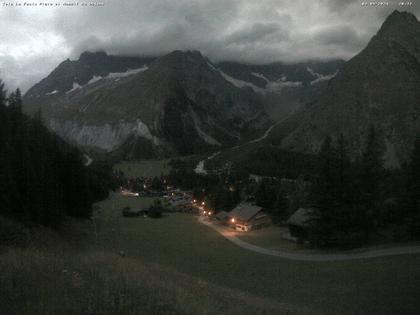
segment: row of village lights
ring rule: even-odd
[[[203,208],[203,214],[206,215],[206,214],[210,216],[212,215],[212,211],[208,211],[204,210],[205,202],[206,201],[202,201],[201,204],[201,205]],[[195,198],[193,201],[194,205],[195,203],[196,205],[197,201]]]
[[[210,216],[212,215],[212,211],[208,211],[204,210],[204,208],[205,202],[203,201],[202,200],[201,204],[203,207],[203,212],[205,216],[206,214]],[[230,222],[231,221],[233,223],[235,223],[235,218],[231,218]],[[198,202],[197,201],[195,198],[193,201],[194,204]]]

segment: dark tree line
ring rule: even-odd
[[[405,188],[401,198],[402,199],[400,202],[405,209],[404,218],[407,225],[409,229],[410,238],[416,239],[420,238],[420,136],[418,136],[415,142],[414,148],[411,157],[410,164],[406,168],[404,176],[406,179],[404,187]]]
[[[34,119],[22,113],[22,101],[19,89],[9,95],[5,91],[4,84],[0,82],[0,215],[14,218],[27,223],[35,223],[54,227],[58,227],[65,216],[84,217],[90,217],[92,203],[107,196],[112,180],[106,165],[93,165],[89,168],[85,167],[82,153],[77,149],[67,144],[56,135],[43,126],[39,113]]]
[[[418,233],[420,228],[419,203],[419,178],[420,144],[417,140],[412,158],[405,171],[395,171],[400,178],[406,178],[404,185],[404,193],[391,193],[389,188],[396,177],[383,167],[382,153],[380,143],[374,128],[371,127],[361,154],[355,161],[350,159],[345,138],[341,135],[335,142],[330,137],[326,138],[321,148],[318,158],[318,167],[316,175],[312,181],[311,193],[308,204],[312,209],[313,219],[311,223],[312,228],[311,239],[316,246],[334,246],[351,247],[358,246],[368,241],[374,231],[385,224],[394,223],[409,222],[412,234]],[[393,203],[398,210],[390,215],[387,211],[386,203]]]
[[[310,175],[315,172],[316,162],[316,156],[314,155],[297,152],[288,151],[277,148],[279,147],[266,146],[264,147],[260,147],[257,151],[250,154],[245,159],[238,162],[238,166],[250,173],[273,177],[284,178],[282,177],[291,178],[298,178],[301,174]],[[264,164],[260,162],[264,160]]]
[[[285,190],[279,182],[274,180],[267,180],[263,179],[259,185],[255,193],[255,203],[263,208],[267,212],[269,213],[274,223],[279,223],[283,220],[287,219],[289,212],[289,201],[286,197],[287,194]]]

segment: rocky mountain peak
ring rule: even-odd
[[[89,51],[82,52],[78,60],[83,63],[88,64],[97,60],[103,60],[107,59],[108,55],[105,51],[97,51],[93,52]]]
[[[395,11],[385,20],[376,36],[374,36],[371,42],[372,44],[385,43],[389,46],[397,45],[402,47],[410,53],[419,59],[420,55],[420,23],[412,13]]]
[[[220,74],[207,58],[202,55],[199,51],[183,51],[177,50],[155,60],[149,67],[148,75],[152,80],[148,81],[155,86],[163,86],[168,93],[172,88],[170,87],[181,87],[187,91],[189,91],[188,96],[193,98],[196,92],[204,88],[214,92],[216,86],[225,85],[227,84]]]
[[[391,14],[389,15],[383,24],[379,32],[380,33],[384,33],[391,30],[396,28],[417,27],[419,26],[419,23],[416,17],[416,16],[411,13],[407,12],[401,12],[397,10],[396,10]]]
[[[333,78],[324,93],[308,110],[297,128],[282,141],[284,148],[307,152],[317,152],[326,136],[338,136],[341,132],[347,139],[355,157],[364,146],[367,133],[371,125],[375,127],[383,144],[385,166],[390,167],[397,167],[407,160],[416,136],[420,129],[419,111],[420,89],[420,24],[413,14],[395,11],[385,21],[377,34],[361,52],[347,62],[340,70],[337,76]]]
[[[155,64],[156,66],[170,68],[174,70],[182,70],[184,71],[188,69],[199,67],[204,67],[202,66],[208,67],[209,63],[208,59],[203,56],[200,51],[184,51],[176,50],[156,60]]]
[[[200,51],[194,50],[188,50],[184,51],[180,50],[176,50],[172,52],[162,58],[174,60],[187,59],[199,61],[199,60],[204,59],[204,58]]]

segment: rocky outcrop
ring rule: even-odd
[[[157,137],[152,135],[149,129],[140,119],[130,122],[121,121],[117,124],[113,125],[109,124],[96,125],[80,124],[79,122],[67,120],[68,121],[60,122],[52,118],[49,122],[49,127],[59,135],[66,139],[68,139],[80,146],[89,147],[95,147],[109,152],[115,150],[132,136],[140,137],[152,142],[155,145],[160,145],[160,141]]]

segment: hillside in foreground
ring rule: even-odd
[[[121,208],[134,201],[128,197],[112,195],[110,199],[97,204],[93,222],[87,221],[74,221],[66,226],[62,236],[40,229],[32,239],[32,244],[26,248],[0,247],[0,266],[2,273],[0,280],[0,298],[3,311],[8,314],[44,314],[48,313],[73,314],[371,314],[415,314],[420,306],[418,301],[420,268],[419,255],[410,255],[351,261],[321,263],[291,261],[259,254],[245,250],[225,240],[222,236],[196,221],[194,216],[186,214],[170,214],[161,219],[121,218]],[[137,202],[149,204],[151,199],[139,198]]]

